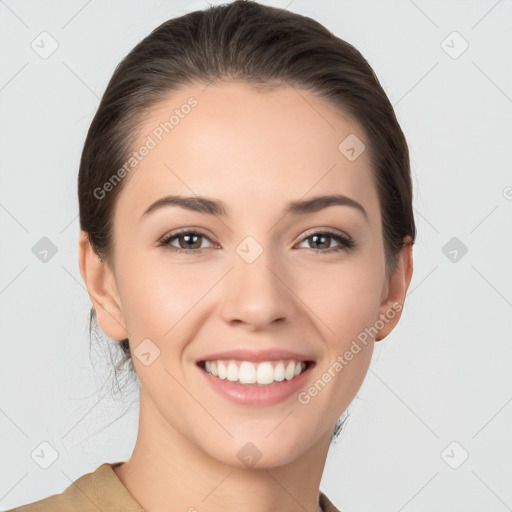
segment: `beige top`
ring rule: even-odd
[[[134,512],[144,512],[143,508],[128,491],[112,468],[122,463],[120,461],[115,463],[105,463],[99,466],[95,471],[82,475],[65,489],[62,493],[53,495],[41,500],[12,509],[6,512]],[[340,512],[320,490],[319,497],[319,502],[322,512]]]

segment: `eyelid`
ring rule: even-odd
[[[355,242],[349,234],[342,230],[336,228],[322,227],[315,227],[317,228],[312,228],[303,233],[298,241],[302,241],[316,234],[327,234],[340,236],[355,244]]]
[[[212,242],[214,237],[209,231],[203,228],[200,228],[192,226],[191,227],[181,228],[176,229],[169,232],[160,237],[157,243],[161,243],[164,240],[175,237],[179,235],[184,234],[195,233],[200,234],[207,238]]]

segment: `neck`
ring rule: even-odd
[[[145,510],[153,512],[167,512],[171,510],[210,512],[218,511],[271,512],[277,510],[285,510],[291,512],[318,512],[319,487],[330,443],[330,432],[326,432],[309,450],[288,464],[275,467],[242,467],[229,465],[211,457],[189,439],[174,428],[159,414],[151,400],[141,389],[140,398],[139,429],[134,449],[130,459],[116,467],[114,471],[131,494]]]

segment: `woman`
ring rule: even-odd
[[[127,461],[106,462],[56,495],[13,510],[20,511],[230,511],[337,511],[319,487],[330,443],[340,430],[340,420],[365,379],[375,342],[384,339],[398,323],[412,272],[412,248],[415,238],[408,147],[389,100],[368,63],[357,50],[308,17],[246,1],[239,1],[174,18],[160,25],[125,57],[113,74],[89,130],[82,155],[78,184],[80,216],[79,266],[94,307],[92,312],[103,332],[120,343],[141,384],[139,430],[133,454]]]

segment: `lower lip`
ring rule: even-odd
[[[315,363],[309,363],[307,368],[299,375],[290,380],[286,380],[268,385],[242,384],[225,379],[221,379],[210,374],[198,366],[199,370],[206,380],[212,387],[216,391],[222,396],[240,405],[259,406],[267,406],[282,402],[298,392],[305,384]]]

